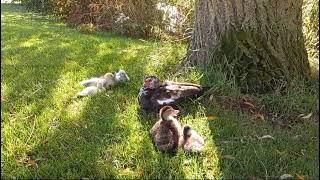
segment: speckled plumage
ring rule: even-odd
[[[174,110],[171,106],[164,106],[160,111],[159,116],[160,114],[160,119],[154,125],[150,131],[150,133],[154,142],[155,146],[161,151],[174,151],[178,148],[179,144],[179,140],[182,134],[181,130],[181,126],[179,122],[176,118],[177,115],[179,111],[178,110]]]
[[[158,112],[160,108],[166,105],[176,106],[176,103],[180,100],[184,98],[189,98],[196,97],[202,94],[203,89],[200,85],[189,83],[184,83],[174,82],[168,81],[162,82],[155,76],[149,76],[144,79],[144,84],[142,88],[140,88],[138,100],[141,108],[148,111]]]

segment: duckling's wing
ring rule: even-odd
[[[175,142],[172,132],[167,129],[165,131],[159,132],[158,133],[156,136],[156,143],[155,143],[158,149],[162,151],[171,151],[176,149],[178,144],[176,143]]]
[[[203,150],[204,148],[204,144],[203,144],[200,142],[193,139],[194,140],[190,140],[193,138],[189,138],[188,140],[189,141],[185,143],[183,147],[184,149],[184,150],[192,152],[199,152]]]
[[[80,84],[87,87],[90,86],[96,86],[97,82],[101,79],[99,78],[95,77],[93,78],[81,81]]]
[[[85,96],[98,93],[99,92],[99,88],[95,86],[90,86],[88,87],[87,87],[77,94],[79,96]]]

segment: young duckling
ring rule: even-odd
[[[179,140],[182,135],[181,128],[181,126],[179,122],[176,118],[179,114],[179,110],[175,110],[170,106],[163,106],[165,107],[161,108],[159,114],[160,118],[158,122],[156,122],[150,131],[150,133],[157,148],[161,151],[174,151],[178,148],[179,144]]]
[[[81,86],[82,85],[87,87],[77,94],[77,96],[85,96],[98,93],[103,91],[120,82],[129,81],[130,79],[127,74],[124,70],[120,70],[117,72],[111,73],[107,73],[104,75],[98,78],[96,77],[86,80],[80,82]]]
[[[192,129],[190,125],[185,125],[183,128],[183,137],[181,141],[179,142],[181,143],[180,145],[184,150],[192,152],[199,152],[203,150],[205,144],[204,141],[203,137],[200,136],[196,131]]]

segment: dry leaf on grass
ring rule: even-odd
[[[30,167],[38,168],[38,165],[37,160],[36,160],[29,158],[26,162],[27,166],[32,166]]]
[[[81,127],[77,122],[73,122],[72,124],[79,128]]]
[[[304,176],[297,174],[296,173],[297,180],[304,180]]]
[[[259,113],[258,113],[254,116],[258,119],[262,119],[260,120],[265,121],[264,115]]]
[[[293,179],[293,176],[290,174],[284,174],[280,176],[280,180],[291,179]]]
[[[47,144],[48,142],[48,140],[46,139],[42,141],[42,144]]]
[[[277,150],[275,151],[280,155],[284,155],[285,153],[285,151],[281,151]]]
[[[220,141],[220,143],[225,144],[231,143],[231,141]]]
[[[217,117],[215,116],[207,116],[207,120],[210,121],[217,119]]]
[[[312,113],[310,113],[307,115],[300,118],[304,119],[309,119],[312,115]]]
[[[296,117],[304,119],[309,119],[312,115],[312,113],[307,114],[309,115],[301,114],[300,114]]]
[[[251,103],[249,102],[243,102],[243,104],[248,106],[252,108],[256,107]]]
[[[231,155],[224,155],[223,154],[222,159],[232,160],[235,160],[235,157]]]
[[[258,139],[270,139],[275,140],[273,139],[275,138],[270,135],[265,135],[261,137],[258,137]]]
[[[192,161],[190,160],[184,160],[183,165],[190,165]]]

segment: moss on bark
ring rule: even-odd
[[[254,0],[227,1],[209,0],[199,0],[197,6],[195,28],[192,41],[188,51],[187,60],[194,65],[206,68],[214,66],[220,66],[227,74],[230,79],[234,79],[244,91],[255,91],[262,92],[282,87],[294,76],[302,76],[308,78],[310,74],[310,70],[304,43],[302,32],[302,26],[301,11],[302,1],[293,2],[289,0],[279,1],[275,2],[271,0],[260,1]]]

